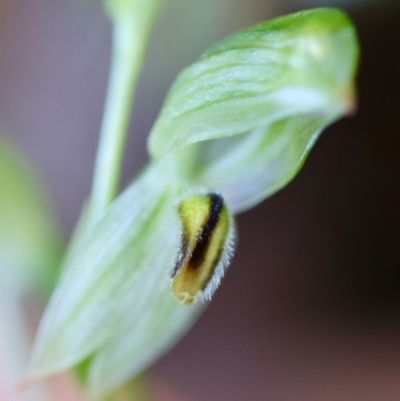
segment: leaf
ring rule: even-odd
[[[12,282],[21,291],[39,289],[46,292],[50,292],[56,272],[57,263],[60,255],[61,241],[59,229],[53,215],[53,209],[46,196],[46,192],[42,184],[34,173],[34,169],[22,154],[10,140],[0,135],[0,272],[3,283]]]
[[[319,134],[325,126],[354,109],[354,79],[358,58],[358,46],[354,27],[346,15],[339,10],[322,8],[306,11],[275,19],[238,33],[216,45],[195,63],[181,73],[170,91],[160,115],[154,126],[149,139],[149,150],[153,159],[159,160],[173,153],[177,163],[177,171],[184,180],[215,188],[222,193],[233,211],[238,212],[247,209],[278,189],[294,176]]]
[[[45,386],[41,386],[22,394],[18,390],[16,384],[25,372],[31,340],[31,329],[25,306],[29,303],[31,311],[40,306],[40,302],[48,297],[53,288],[61,249],[61,237],[53,215],[53,211],[43,186],[27,159],[11,140],[0,134],[0,320],[2,327],[0,334],[0,367],[1,379],[0,388],[1,398],[5,397],[9,400],[45,400],[49,399]]]

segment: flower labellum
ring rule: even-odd
[[[191,196],[183,200],[179,205],[178,212],[182,226],[181,242],[179,255],[171,276],[172,280],[171,289],[178,302],[188,305],[195,303],[199,297],[203,300],[210,300],[221,280],[227,267],[234,248],[234,226],[228,210],[221,195],[214,192]]]

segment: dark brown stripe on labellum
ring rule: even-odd
[[[223,205],[223,200],[222,196],[216,193],[210,193],[208,195],[210,202],[210,209],[208,218],[202,229],[197,241],[196,245],[190,258],[188,262],[188,267],[192,269],[197,269],[202,266],[206,257],[208,247],[213,234],[214,230],[218,223]]]
[[[231,252],[233,232],[230,215],[221,195],[217,193],[210,193],[189,196],[182,200],[178,209],[181,226],[181,240],[180,249],[174,269],[171,275],[171,291],[178,302],[188,305],[195,303],[199,297],[203,300],[210,300],[213,293],[218,286],[226,268],[229,262],[229,252]]]
[[[187,222],[182,222],[182,231],[180,251],[178,259],[171,274],[171,278],[174,277],[182,266],[184,264],[190,269],[196,269],[200,268],[205,259],[207,251],[213,232],[219,221],[220,216],[224,203],[222,196],[216,193],[210,193],[206,195],[209,201],[209,209],[208,216],[195,241],[196,241],[195,245],[190,244],[191,239],[189,233],[188,234]],[[187,255],[191,252],[191,256]]]
[[[178,272],[184,263],[187,257],[188,253],[190,249],[189,241],[190,241],[185,229],[185,226],[182,227],[183,232],[182,233],[180,250],[178,258],[176,262],[173,270],[171,274],[171,278],[173,278]]]

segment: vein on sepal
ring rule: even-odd
[[[104,218],[84,236],[81,244],[69,260],[62,278],[51,300],[41,324],[35,347],[30,377],[36,379],[68,368],[96,351],[142,318],[144,313],[151,313],[151,305],[168,290],[168,264],[173,262],[179,235],[178,227],[173,209],[173,201],[176,188],[167,182],[160,169],[152,167],[113,204]]]

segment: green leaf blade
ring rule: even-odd
[[[47,196],[44,186],[35,173],[35,169],[11,141],[1,134],[0,139],[0,271],[4,282],[13,281],[20,291],[31,290],[40,290],[48,295],[52,288],[57,271],[57,265],[61,252],[61,245],[62,241],[58,225],[54,217],[54,210]]]

